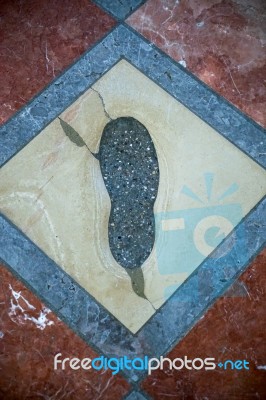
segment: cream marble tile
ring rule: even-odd
[[[165,301],[173,288],[181,284],[187,277],[214,248],[204,237],[208,229],[217,226],[227,235],[240,220],[266,194],[266,176],[264,170],[206,124],[126,61],[120,61],[89,90],[59,116],[77,131],[91,151],[97,152],[102,132],[108,121],[123,116],[132,116],[141,122],[148,130],[155,144],[160,168],[160,185],[154,209],[156,220],[156,243],[150,256],[143,265],[145,284],[145,293],[149,301],[138,296],[133,292],[127,272],[113,259],[108,242],[108,221],[110,209],[110,201],[101,174],[98,161],[93,157],[85,146],[79,147],[66,137],[57,118],[1,169],[1,196],[0,203],[2,211],[56,262],[130,330],[135,333],[151,316]],[[181,235],[185,245],[179,248],[175,239]],[[190,252],[197,250],[197,257],[191,259],[186,265]],[[222,198],[223,194],[229,187],[231,194]],[[191,214],[193,222],[187,230]]]

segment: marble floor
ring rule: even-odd
[[[0,132],[1,163],[0,180],[1,235],[0,240],[0,397],[6,399],[125,399],[129,400],[168,399],[265,399],[265,344],[266,190],[266,64],[265,47],[266,6],[263,0],[187,0],[114,0],[54,2],[49,8],[45,1],[30,0],[26,2],[0,1],[1,21],[0,64],[1,77]],[[54,368],[54,356],[59,353],[71,358],[126,357],[130,359],[163,356],[173,359],[180,357],[200,358],[214,357],[218,366],[212,371],[162,369],[151,372],[125,369],[116,375],[109,370],[91,371]],[[227,360],[249,360],[250,370],[224,370],[218,365]]]

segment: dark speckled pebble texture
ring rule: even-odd
[[[109,221],[109,241],[111,252],[118,263],[125,268],[140,268],[150,254],[154,244],[155,230],[153,207],[157,195],[159,180],[159,169],[156,151],[151,138],[146,128],[138,121],[131,117],[123,117],[109,122],[104,129],[100,145],[99,157],[101,170],[106,188],[109,194],[112,206]]]

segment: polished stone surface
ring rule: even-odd
[[[23,171],[18,171],[21,179],[18,185],[36,192],[36,205],[33,200],[33,210],[42,203],[43,196],[48,203],[29,219],[27,228],[36,234],[38,223],[44,222],[57,198],[62,200],[50,219],[52,223],[40,237],[47,248],[54,250],[58,243],[57,257],[62,249],[53,229],[58,228],[69,239],[68,259],[63,262],[73,261],[77,248],[74,243],[80,224],[77,215],[82,212],[90,187],[90,197],[94,187],[91,186],[91,167],[99,184],[99,161],[95,158],[103,129],[110,119],[119,117],[121,109],[127,118],[139,100],[119,88],[120,78],[130,93],[139,92],[141,101],[144,88],[151,92],[143,97],[143,110],[137,109],[134,117],[147,126],[143,118],[150,101],[158,112],[147,116],[148,130],[161,123],[162,129],[156,135],[157,144],[165,141],[165,125],[172,124],[180,136],[179,120],[162,117],[161,109],[169,97],[176,104],[182,103],[178,113],[181,116],[183,112],[193,121],[199,121],[219,138],[220,145],[214,146],[215,154],[225,155],[227,165],[224,172],[222,163],[218,175],[206,170],[203,175],[197,169],[192,186],[183,185],[175,200],[192,207],[174,211],[172,208],[163,218],[156,218],[156,230],[161,232],[162,244],[176,249],[172,258],[161,252],[155,252],[161,281],[158,287],[165,291],[158,293],[163,300],[176,292],[156,311],[144,300],[149,291],[149,301],[156,290],[157,281],[147,287],[153,276],[143,286],[143,275],[129,277],[125,274],[126,290],[112,299],[116,289],[114,276],[119,271],[115,268],[106,275],[106,283],[112,287],[108,300],[112,307],[115,300],[123,318],[135,325],[145,323],[137,333],[131,332],[77,282],[84,283],[82,278],[89,272],[83,267],[82,273],[76,271],[75,280],[59,267],[10,222],[0,215],[0,255],[12,275],[4,267],[1,277],[0,292],[4,281],[4,301],[0,300],[1,316],[11,330],[0,330],[0,345],[6,343],[3,360],[8,372],[3,374],[4,399],[30,398],[29,390],[39,389],[40,397],[77,399],[71,385],[81,399],[210,398],[242,399],[265,398],[261,379],[265,363],[259,353],[264,354],[263,340],[264,334],[258,321],[258,333],[255,324],[257,324],[256,314],[262,315],[261,306],[257,304],[264,292],[265,274],[255,272],[254,266],[248,269],[248,279],[237,281],[223,299],[216,301],[266,244],[266,198],[251,210],[221,246],[215,247],[232,226],[240,220],[243,211],[232,201],[240,194],[238,184],[222,187],[227,169],[228,178],[246,174],[246,167],[239,164],[239,157],[253,166],[254,178],[249,187],[248,177],[243,177],[245,188],[240,184],[243,202],[261,197],[255,187],[258,184],[256,171],[261,171],[258,165],[266,167],[265,131],[194,77],[184,68],[187,60],[184,59],[177,63],[124,23],[112,31],[96,45],[94,33],[99,33],[99,38],[115,24],[112,19],[89,2],[72,2],[62,12],[60,4],[50,5],[51,14],[55,14],[53,32],[59,37],[49,41],[49,23],[53,17],[49,14],[41,35],[41,26],[32,24],[44,12],[44,2],[2,2],[0,8],[20,11],[4,15],[2,21],[11,21],[13,16],[18,22],[14,31],[12,23],[6,25],[5,37],[14,37],[19,27],[19,14],[23,25],[28,20],[31,25],[25,42],[36,56],[31,80],[36,76],[42,83],[42,76],[38,78],[38,54],[44,76],[43,61],[52,77],[52,58],[43,41],[48,38],[48,45],[58,44],[55,56],[70,63],[85,50],[81,58],[0,128],[1,163],[8,162],[3,170],[9,166],[8,160],[23,148],[27,149],[45,133],[46,136],[57,120],[54,138],[50,131],[50,143],[36,148],[35,155],[29,154],[29,165],[33,165],[32,172],[27,169],[27,162],[20,164],[30,178],[24,179]],[[256,68],[261,59],[259,54],[264,35],[261,28],[263,19],[263,1],[257,0],[247,5],[247,1],[204,0],[200,3],[192,0],[178,2],[182,11],[180,27],[188,55],[193,53],[200,59],[201,51],[206,55],[205,40],[212,49],[212,42],[206,27],[211,28],[220,47],[217,58],[216,53],[206,57],[208,67],[193,62],[193,57],[187,57],[200,77],[258,121],[263,119],[262,104],[264,102],[261,72]],[[230,353],[237,358],[242,356],[250,357],[253,366],[249,376],[235,373],[233,382],[226,370],[207,375],[200,371],[191,374],[171,375],[168,370],[144,382],[146,393],[140,387],[147,374],[140,371],[124,371],[125,379],[113,379],[110,374],[77,375],[69,372],[51,377],[49,364],[52,359],[51,351],[60,350],[70,343],[77,349],[77,354],[94,354],[92,347],[97,353],[112,357],[126,355],[130,358],[141,356],[158,357],[169,352],[181,339],[179,351],[185,355],[187,346],[195,356],[212,352],[218,357]],[[182,241],[184,222],[195,221],[194,244],[187,260],[193,260],[198,250],[205,260],[176,291],[178,285],[173,274],[173,261],[188,250]],[[145,2],[153,21],[165,22],[157,29],[174,42],[176,36],[174,21],[161,21],[169,4],[179,19],[177,2]],[[143,2],[137,0],[92,1],[117,19],[124,18]],[[181,157],[181,174],[187,178],[198,155],[194,148],[193,132],[183,129],[190,142],[189,161]],[[39,164],[44,156],[44,175],[53,170],[55,173],[50,181],[43,179],[44,186],[32,177],[41,175]],[[103,276],[91,268],[94,286],[101,296]],[[207,136],[199,153],[208,162],[211,147]],[[25,191],[10,193],[12,201],[23,204]],[[17,276],[46,303],[42,304],[13,276]],[[178,163],[173,145],[169,177]],[[69,209],[74,222],[64,231]],[[102,83],[113,74],[112,90]],[[88,225],[83,237],[95,239]],[[24,78],[24,68],[9,71]],[[249,88],[244,107],[241,89]],[[62,137],[63,124],[67,124],[57,116],[74,125],[72,129],[69,124]],[[107,221],[103,245],[108,249]],[[53,183],[61,182],[57,175],[64,176],[64,185],[59,184],[58,190]],[[218,342],[214,344],[210,331],[213,326]],[[100,30],[100,15],[104,15],[104,31]],[[230,98],[227,95],[238,88],[241,93]],[[85,341],[83,342],[61,322],[63,321]],[[239,15],[243,13],[245,21],[242,27],[239,24]],[[83,196],[82,202],[77,201],[74,192],[78,192]],[[16,61],[15,52],[9,58],[9,65]],[[162,164],[162,151],[157,152],[160,168]],[[103,192],[99,190],[97,199],[100,206]],[[202,332],[199,328],[209,307]],[[59,35],[63,32],[72,36],[66,40]],[[60,44],[67,44],[70,58],[64,46],[61,54]],[[256,262],[265,266],[265,255]],[[132,77],[136,87],[122,76]],[[8,348],[12,331],[15,342]],[[215,76],[208,74],[213,62]],[[24,375],[20,367],[31,366]],[[166,186],[159,185],[159,198]],[[191,43],[199,42],[199,53]],[[247,79],[248,70],[257,76],[257,84],[251,73]],[[247,57],[247,64],[235,64]],[[155,82],[148,87],[144,86],[149,79]],[[89,157],[86,168],[79,168]],[[232,40],[233,34],[239,39],[239,44]],[[196,17],[198,37],[193,24]],[[222,200],[220,209],[214,200]],[[30,90],[29,80],[23,90]],[[153,96],[152,85],[159,93]],[[171,279],[165,288],[164,278]],[[92,33],[90,43],[86,32]],[[216,247],[216,250],[208,257],[205,256]],[[35,348],[36,343],[40,354],[39,359]],[[242,51],[245,43],[248,45],[245,53]],[[86,117],[86,105],[91,107]],[[11,383],[9,397],[6,388]],[[154,314],[145,322],[149,312]],[[40,37],[40,45],[33,40]],[[237,44],[242,52],[237,55]],[[22,47],[16,52],[21,57]],[[176,188],[175,180],[169,187]],[[126,210],[126,201],[120,204]],[[1,86],[4,94],[6,82]],[[27,336],[33,346],[28,346]],[[187,164],[188,174],[183,173]],[[75,186],[76,178],[81,186]],[[136,280],[137,288],[131,285]],[[89,211],[91,203],[85,205]],[[107,193],[104,183],[101,187]]]
[[[0,47],[0,80],[1,84],[0,107],[0,123],[4,122],[31,99],[83,53],[105,35],[115,24],[114,20],[89,0],[79,0],[71,1],[67,0],[63,2],[55,1],[48,5],[46,1],[30,0],[23,2],[11,1],[0,1],[1,26],[0,31],[1,40]]]
[[[266,22],[266,4],[264,0],[249,1],[245,0],[229,1],[217,0],[205,0],[201,1],[193,0],[149,0],[126,20],[131,26],[204,82],[260,124],[266,128],[266,73],[266,59],[265,46],[266,34],[265,30]]]
[[[266,193],[265,172],[249,158],[127,62],[120,61],[92,87],[46,128],[20,152],[2,168],[1,211],[35,243],[132,332],[136,333],[173,292],[219,244]],[[89,152],[98,152],[104,128],[108,121],[128,115],[140,121],[147,129],[155,145],[160,169],[160,183],[154,208],[156,224],[156,240],[152,252],[142,267],[144,289],[138,290],[131,286],[132,281],[123,267],[114,259],[109,247],[108,234],[109,217],[111,210],[111,203],[97,159]],[[222,233],[214,242],[207,244],[204,238],[205,233],[213,225],[222,228]],[[62,120],[74,130],[69,132],[62,127]],[[203,225],[197,225],[195,221],[200,218],[205,220]],[[179,224],[173,227],[169,226],[172,222]],[[149,242],[143,241],[143,245],[149,246]],[[192,157],[196,150],[198,157]],[[191,256],[192,249],[196,256]]]
[[[164,371],[156,371],[142,383],[142,387],[153,399],[164,400],[171,398],[178,400],[188,399],[209,399],[213,400],[228,399],[239,399],[248,400],[257,399],[264,400],[266,395],[265,378],[265,365],[266,351],[265,342],[266,276],[265,272],[266,264],[266,250],[263,250],[237,281],[202,317],[198,323],[173,349],[167,356],[172,360],[177,357],[182,358],[186,355],[191,359],[198,357],[204,358],[209,357],[214,357],[217,363],[229,359],[236,360],[245,359],[250,363],[249,370],[225,370],[216,369],[212,371],[199,370],[195,371],[184,370],[180,371],[170,371],[166,364]]]
[[[112,376],[111,371],[101,371],[71,370],[70,366],[63,370],[54,370],[54,356],[58,353],[62,353],[63,357],[96,358],[98,354],[76,335],[29,290],[1,265],[0,270],[0,368],[0,397],[7,400],[16,399],[21,400],[51,398],[56,400],[65,399],[70,400],[83,399],[116,400],[121,399],[129,391],[129,384],[120,376]]]

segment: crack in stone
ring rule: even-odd
[[[156,311],[156,310],[153,305],[150,301],[146,296],[144,290],[145,292],[145,284],[143,272],[141,267],[137,267],[139,268],[131,269],[125,269],[131,280],[131,283],[133,291],[140,297],[141,297],[149,302],[153,309]]]
[[[75,144],[76,146],[81,147],[85,146],[91,154],[92,155],[98,160],[98,154],[91,151],[85,142],[82,138],[77,131],[75,131],[73,127],[72,127],[66,122],[59,117],[58,117],[60,121],[61,126],[64,132],[71,142]]]
[[[106,106],[103,98],[99,91],[98,91],[95,89],[91,87],[91,90],[98,94],[99,97],[101,101],[104,112],[106,116],[109,120],[109,121],[113,120],[110,115],[106,109]]]

